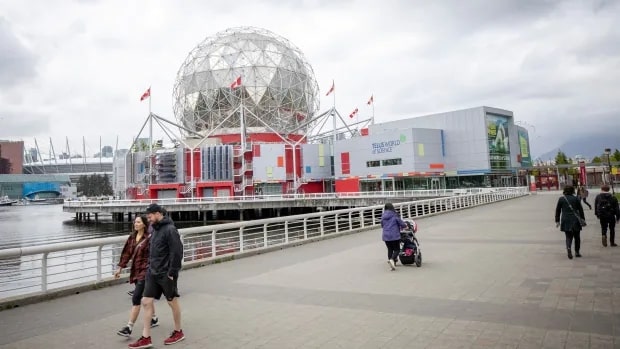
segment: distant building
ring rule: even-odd
[[[23,141],[16,141],[0,140],[0,174],[21,174],[23,169],[24,143]]]
[[[75,187],[71,185],[70,179],[68,175],[61,175],[57,174],[51,175],[38,175],[16,174],[0,174],[0,192],[1,196],[8,195],[11,199],[34,198],[54,198],[58,197],[71,198],[75,198]]]

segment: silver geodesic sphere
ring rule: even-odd
[[[223,131],[218,133],[240,132],[240,105],[243,105],[245,125],[249,132],[272,131],[267,125],[279,133],[294,133],[303,134],[306,128],[304,124],[308,123],[319,109],[318,87],[312,68],[305,59],[302,52],[286,39],[264,29],[245,27],[228,29],[204,40],[191,51],[178,71],[173,93],[175,117],[180,124],[193,131],[202,132],[217,129]],[[233,89],[230,85],[241,76],[241,87]]]

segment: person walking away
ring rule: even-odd
[[[388,263],[392,271],[395,270],[395,266],[397,261],[400,250],[400,232],[401,228],[406,228],[405,224],[396,212],[392,203],[386,203],[384,209],[381,219],[382,233],[382,238],[387,248],[388,254]]]
[[[583,209],[581,202],[578,198],[574,196],[575,190],[573,186],[568,185],[564,187],[563,194],[558,200],[555,212],[555,217],[556,227],[560,227],[560,230],[565,233],[566,241],[567,255],[569,259],[573,258],[571,249],[573,238],[575,242],[575,249],[576,257],[581,257],[580,250],[580,234],[582,227],[577,215],[585,220]]]
[[[127,239],[122,251],[118,266],[114,274],[115,279],[120,278],[121,271],[128,266],[129,262],[131,261],[129,280],[130,284],[135,284],[135,288],[132,292],[132,307],[130,311],[129,320],[126,326],[122,327],[116,334],[126,337],[130,336],[140,311],[140,306],[145,284],[146,272],[148,267],[149,251],[150,235],[147,229],[148,221],[146,216],[137,216],[134,222],[133,231]],[[153,314],[150,321],[150,326],[154,327],[158,325],[158,319],[153,310]]]
[[[580,199],[581,200],[588,206],[590,210],[592,210],[592,206],[587,202],[587,198],[589,194],[589,191],[584,187],[586,186],[581,185],[578,190],[578,194],[577,194]]]
[[[609,242],[612,247],[616,247],[615,238],[615,227],[620,219],[620,211],[618,199],[609,193],[610,186],[606,184],[601,187],[601,193],[596,196],[595,201],[595,214],[600,222],[602,233],[602,243],[604,247],[607,247],[607,229],[609,228],[610,237],[609,238]]]
[[[146,274],[145,288],[142,300],[142,304],[144,312],[143,319],[143,329],[142,336],[134,343],[130,344],[128,348],[139,349],[152,347],[152,342],[150,334],[150,320],[154,311],[153,300],[159,299],[162,293],[166,299],[172,311],[174,325],[174,329],[170,336],[163,341],[165,345],[175,344],[185,339],[181,326],[181,309],[178,299],[179,295],[177,285],[183,254],[183,248],[179,233],[169,216],[164,216],[162,207],[157,204],[150,204],[146,211],[149,222],[153,227],[153,232],[150,239],[149,267]]]

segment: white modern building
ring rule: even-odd
[[[423,116],[371,125],[362,137],[338,141],[335,146],[335,174],[337,191],[368,190],[387,190],[449,188],[473,186],[503,186],[516,185],[518,170],[531,164],[527,130],[514,124],[513,112],[505,110],[483,106],[473,108]]]

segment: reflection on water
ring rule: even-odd
[[[62,205],[30,205],[28,206],[18,206],[0,207],[0,249],[21,247],[80,240],[122,235],[126,235],[130,229],[130,223],[78,224],[73,221],[74,215],[62,212]],[[96,248],[63,251],[48,254],[47,279],[50,289],[65,286],[72,283],[96,280],[97,268],[97,255]],[[42,255],[34,255],[5,259],[0,259],[0,298],[27,293],[41,291],[41,277]],[[105,275],[110,274],[122,246],[107,246],[102,252],[102,270]]]
[[[24,206],[16,206],[0,207],[0,249],[11,248],[87,239],[128,234],[130,227],[129,223],[111,223],[95,225],[77,224],[73,221],[74,215],[62,212],[62,205],[26,205]]]

